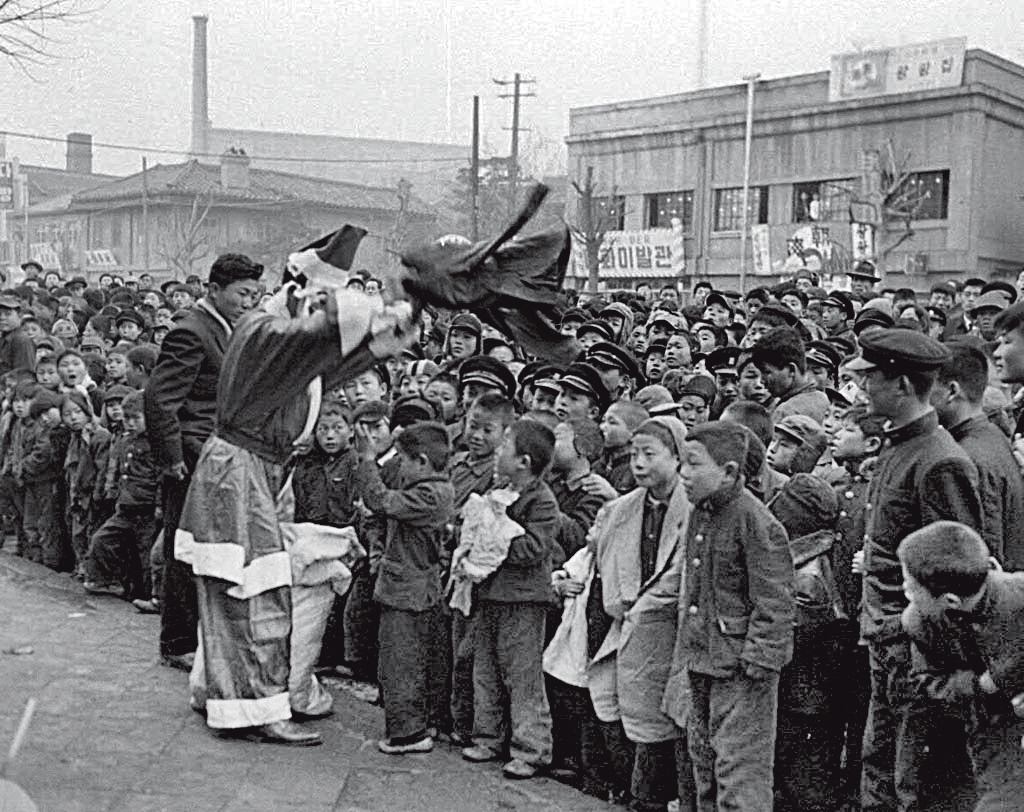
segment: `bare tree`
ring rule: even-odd
[[[909,151],[899,156],[891,139],[885,143],[884,150],[871,150],[866,155],[869,165],[865,174],[865,181],[859,195],[851,195],[851,219],[860,222],[873,222],[876,226],[876,255],[879,260],[884,260],[897,248],[915,235],[913,223],[931,199],[931,192],[923,189],[914,181],[915,173],[908,170],[913,156]]]
[[[207,256],[210,251],[209,236],[204,226],[212,204],[212,196],[196,194],[189,209],[177,208],[171,209],[169,228],[161,231],[158,252],[161,257],[174,272],[176,277],[186,277],[194,272],[195,263]]]
[[[27,72],[29,65],[38,64],[51,57],[55,40],[50,29],[55,24],[67,24],[82,18],[94,10],[93,6],[86,4],[85,0],[0,0],[0,54]]]
[[[612,218],[618,215],[615,203],[617,196],[615,187],[607,198],[596,193],[600,190],[594,178],[594,168],[588,165],[585,178],[582,184],[574,180],[570,182],[577,195],[575,221],[567,224],[574,239],[583,248],[588,275],[587,289],[594,294],[598,291],[600,265],[612,247],[612,240],[606,240],[606,235],[618,225]],[[601,206],[603,200],[608,200],[611,205]]]

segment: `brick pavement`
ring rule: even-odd
[[[513,783],[501,778],[499,765],[467,765],[451,747],[442,743],[430,754],[390,758],[375,750],[383,728],[382,711],[342,693],[336,693],[336,716],[311,724],[324,734],[325,745],[315,748],[291,748],[217,739],[206,730],[201,718],[187,708],[187,675],[160,665],[157,660],[158,617],[138,614],[128,603],[112,598],[87,596],[74,580],[0,552],[0,652],[31,646],[33,654],[0,653],[0,750],[5,753],[29,696],[39,703],[13,777],[34,799],[42,812],[290,812],[370,812],[374,810],[436,810],[440,812],[547,812],[608,810],[607,805],[545,778]]]

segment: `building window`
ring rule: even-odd
[[[719,232],[724,231],[739,231],[743,225],[743,191],[742,187],[715,190],[715,211],[714,230]],[[764,224],[768,222],[768,186],[749,187],[749,225]]]
[[[908,176],[894,197],[897,209],[911,212],[913,220],[947,219],[948,215],[949,181],[949,170],[912,173]]]
[[[616,196],[596,197],[592,199],[594,222],[600,230],[613,230],[622,231],[625,227],[625,196],[617,195]]]
[[[673,218],[679,218],[682,222],[683,231],[690,234],[693,229],[693,190],[688,191],[663,192],[646,195],[646,199],[648,228],[671,228]]]
[[[849,208],[854,179],[843,179],[831,181],[818,181],[794,184],[793,195],[793,222],[845,221],[849,220]]]

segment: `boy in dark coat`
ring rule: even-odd
[[[525,529],[524,534],[512,539],[506,559],[479,588],[474,663],[474,745],[461,751],[466,760],[480,762],[500,759],[507,738],[511,757],[502,770],[508,778],[529,778],[550,762],[552,745],[550,712],[543,679],[542,662],[547,609],[552,599],[551,576],[551,551],[556,543],[558,507],[554,497],[542,478],[551,461],[555,440],[551,430],[533,420],[520,420],[507,430],[496,461],[496,480],[519,493],[519,499],[508,508],[507,516]]]
[[[744,486],[743,473],[751,438],[747,429],[736,424],[721,422],[698,424],[688,434],[681,464],[681,480],[694,507],[686,533],[686,571],[682,601],[688,603],[687,622],[678,629],[686,655],[692,689],[692,707],[688,728],[689,745],[698,791],[698,808],[703,812],[726,808],[759,812],[772,808],[773,765],[779,673],[792,657],[795,608],[793,593],[794,571],[785,529]]]
[[[966,719],[969,745],[979,799],[974,812],[997,812],[1020,808],[1024,787],[1024,603],[1024,573],[1006,573],[993,568],[989,552],[978,533],[963,524],[940,520],[907,536],[897,548],[909,604],[902,614],[902,624],[919,650],[916,679],[919,690]]]
[[[445,715],[443,656],[437,656],[446,641],[442,600],[442,558],[446,527],[453,513],[453,489],[444,474],[451,448],[444,425],[425,421],[406,428],[394,441],[399,461],[399,487],[389,490],[381,480],[372,442],[363,430],[357,438],[361,459],[359,471],[363,501],[367,508],[387,519],[387,531],[374,591],[374,600],[381,606],[379,628],[379,674],[385,711],[387,737],[377,744],[382,752],[393,755],[430,751],[433,747],[432,727]]]
[[[142,611],[152,611],[152,585],[149,564],[152,545],[156,535],[155,516],[162,473],[154,458],[146,432],[142,392],[136,392],[125,398],[123,404],[125,426],[129,433],[122,461],[114,514],[93,534],[87,556],[85,589],[91,592],[112,592],[123,595]]]

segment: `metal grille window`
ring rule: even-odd
[[[800,223],[806,222],[839,221],[845,222],[849,219],[850,191],[853,187],[854,179],[842,179],[831,181],[817,181],[794,184],[793,195],[793,221]]]
[[[646,195],[647,219],[648,228],[670,228],[672,218],[680,218],[685,233],[693,233],[693,215],[694,203],[692,190],[686,191],[662,192]]]
[[[621,231],[625,229],[625,196],[617,195],[616,196],[594,197],[592,202],[595,224],[602,230],[614,230]]]
[[[719,232],[724,231],[739,231],[743,226],[743,191],[742,187],[715,190],[715,209],[714,230]],[[766,224],[768,220],[768,186],[749,187],[749,225]]]
[[[949,181],[949,170],[912,173],[906,180],[902,190],[908,199],[909,206],[913,211],[913,220],[948,219]]]

